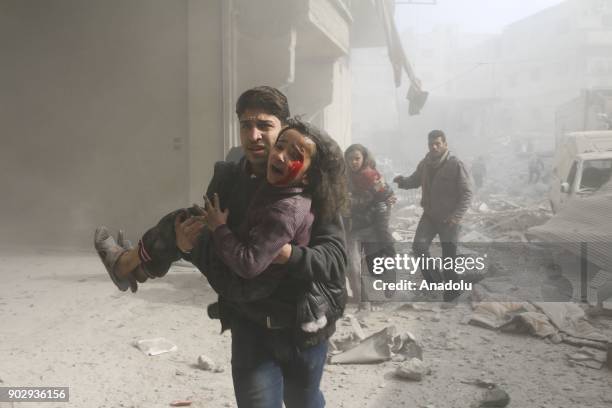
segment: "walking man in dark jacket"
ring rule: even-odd
[[[413,246],[414,256],[430,257],[429,248],[435,236],[439,235],[442,248],[442,259],[455,258],[457,253],[457,244],[461,221],[469,206],[472,196],[469,176],[463,163],[455,156],[450,153],[444,132],[440,130],[433,130],[428,135],[428,142],[429,152],[418,165],[414,173],[408,177],[402,176],[395,177],[393,181],[402,189],[422,188],[422,194],[421,205],[424,210],[416,231]],[[446,269],[442,271],[443,275],[436,269],[421,268],[424,279],[428,282],[452,281],[457,282],[459,277],[453,269]],[[444,301],[451,301],[460,295],[460,291],[444,291]]]
[[[285,266],[283,282],[270,291],[270,285],[254,280],[241,280],[221,265],[205,235],[200,233],[206,226],[198,215],[185,217],[187,210],[178,210],[164,217],[156,226],[145,233],[138,246],[135,273],[149,277],[159,277],[166,274],[171,262],[183,258],[190,261],[202,271],[220,297],[213,313],[221,319],[222,330],[230,329],[232,334],[232,375],[237,403],[240,408],[281,408],[284,403],[287,408],[306,407],[318,408],[325,405],[320,383],[327,354],[327,340],[335,330],[335,322],[342,314],[346,302],[345,271],[347,260],[344,239],[344,232],[340,219],[328,224],[317,223],[316,212],[309,247],[286,244],[273,262]],[[257,87],[243,93],[235,106],[240,125],[241,144],[245,155],[238,163],[220,162],[215,164],[213,177],[206,192],[211,200],[214,193],[218,194],[222,207],[229,210],[228,226],[235,229],[242,223],[253,195],[265,179],[267,157],[289,115],[289,107],[285,96],[273,87]],[[298,298],[313,283],[320,288],[318,302],[326,314],[328,325],[314,333],[303,332],[296,323]],[[130,259],[122,254],[117,263],[125,262]]]

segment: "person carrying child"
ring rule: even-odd
[[[235,274],[245,279],[252,279],[261,275],[269,279],[283,279],[283,267],[271,264],[286,243],[303,246],[308,244],[314,217],[311,207],[316,210],[321,222],[330,222],[334,215],[345,210],[347,192],[342,153],[335,141],[322,131],[297,119],[290,119],[279,135],[268,157],[266,181],[255,194],[247,211],[246,218],[237,231],[232,231],[227,224],[229,210],[223,210],[217,193],[212,202],[205,196],[206,207],[201,216],[211,233],[214,249],[218,257]],[[326,310],[320,309],[315,290],[302,293],[298,290],[294,295],[303,297],[298,304],[298,321],[305,332],[316,332],[327,324]],[[323,295],[327,295],[327,287],[323,284],[323,289]]]
[[[127,245],[119,246],[103,227],[97,230],[95,236],[96,248],[112,279],[120,290],[136,289],[136,282],[165,275],[171,263],[181,258],[190,261],[200,269],[219,296],[217,312],[223,329],[232,329],[232,374],[238,407],[280,407],[284,401],[286,407],[324,406],[324,399],[319,387],[327,350],[327,340],[335,330],[335,321],[342,315],[346,298],[344,279],[346,256],[342,226],[336,210],[341,207],[342,186],[321,174],[340,174],[340,181],[344,178],[344,163],[340,149],[330,137],[303,123],[305,146],[313,147],[310,168],[303,171],[308,184],[281,178],[287,185],[279,187],[267,182],[268,155],[274,148],[279,133],[288,122],[289,111],[286,99],[277,89],[263,86],[243,92],[236,105],[242,146],[245,155],[239,163],[217,162],[206,196],[213,202],[204,212],[198,207],[175,211],[162,218],[159,223],[144,234],[136,249],[128,249]],[[284,268],[256,261],[247,280],[235,273],[218,258],[214,234],[202,232],[212,214],[212,218],[228,209],[227,227],[238,241],[262,225],[250,212],[251,206],[260,210],[269,204],[273,207],[284,200],[306,206],[302,199],[310,199],[314,221],[307,213],[300,224],[291,218],[289,225],[300,230],[291,231],[289,244],[285,242],[272,264],[284,264]],[[303,189],[276,196],[263,193],[284,189]],[[338,191],[336,207],[323,204]],[[301,169],[291,165],[286,176],[305,168],[306,156]],[[312,223],[312,233],[306,234],[308,223]],[[323,315],[329,320],[323,328],[319,328],[324,322]],[[226,227],[218,227],[219,233]]]

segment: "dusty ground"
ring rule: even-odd
[[[228,333],[220,335],[218,322],[207,319],[204,306],[216,297],[198,271],[176,266],[165,279],[145,283],[136,294],[117,292],[94,254],[59,252],[13,253],[0,255],[0,322],[0,376],[1,386],[70,386],[70,403],[15,403],[14,407],[167,407],[173,400],[190,399],[193,407],[233,407],[234,403],[229,360],[230,337]],[[567,366],[566,355],[577,348],[564,344],[556,345],[528,336],[499,333],[464,324],[470,308],[461,304],[447,311],[432,303],[429,310],[395,312],[398,303],[392,303],[365,318],[367,334],[392,324],[399,332],[410,331],[423,341],[424,359],[433,372],[421,382],[405,382],[392,377],[395,364],[326,366],[322,387],[329,407],[469,407],[481,397],[482,389],[462,382],[476,379],[491,379],[511,395],[510,407],[612,407],[612,371]],[[132,346],[133,340],[163,336],[178,345],[177,351],[149,358]],[[206,354],[226,369],[221,374],[204,371],[194,367],[199,354]],[[341,325],[340,332],[349,328]]]

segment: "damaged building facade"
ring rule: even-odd
[[[493,148],[502,141],[518,151],[552,151],[554,147],[555,117],[558,107],[582,94],[583,90],[612,88],[612,61],[609,50],[612,45],[612,2],[603,0],[566,0],[508,25],[497,34],[470,32],[469,27],[462,28],[456,25],[441,25],[423,33],[407,30],[402,36],[406,49],[422,72],[423,85],[432,93],[429,103],[421,116],[416,118],[400,115],[397,131],[410,141],[416,140],[414,135],[424,135],[434,122],[453,136],[455,150],[463,157],[468,157],[472,150]],[[407,108],[402,100],[398,99],[398,112],[405,112]]]
[[[212,174],[213,162],[222,159],[230,148],[240,144],[234,108],[237,96],[249,87],[265,84],[280,88],[289,98],[292,112],[326,129],[344,148],[351,141],[351,71],[349,55],[352,46],[369,41],[383,46],[384,36],[375,0],[344,1],[340,0],[176,0],[91,1],[59,0],[53,2],[10,0],[0,2],[0,42],[4,53],[0,66],[0,118],[3,124],[2,173],[3,199],[0,205],[3,226],[0,241],[5,244],[79,245],[89,247],[89,239],[95,225],[125,228],[132,239],[168,211],[201,200],[201,195]],[[24,214],[27,222],[17,219],[16,214]],[[354,27],[362,27],[362,33],[354,34]]]

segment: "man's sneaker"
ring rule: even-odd
[[[94,245],[96,250],[108,272],[110,278],[120,291],[126,291],[131,285],[129,279],[121,278],[118,277],[115,272],[115,268],[119,257],[128,250],[118,245],[114,238],[110,235],[106,227],[98,227],[95,232],[94,237]]]

